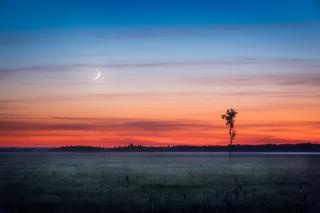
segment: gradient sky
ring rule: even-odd
[[[171,0],[151,1],[80,1],[34,1],[0,0],[0,146],[27,146],[40,147],[70,145],[112,146],[132,144],[152,145],[156,146],[184,144],[197,145],[224,145],[228,143],[227,129],[221,115],[230,107],[234,107],[239,113],[236,121],[237,129],[236,143],[242,144],[320,142],[320,4],[319,0],[221,1],[175,1]],[[94,80],[98,68],[101,72],[101,79]]]

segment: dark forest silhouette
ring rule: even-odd
[[[109,148],[103,147],[81,146],[68,146],[53,148],[0,148],[0,152],[229,152],[229,146],[191,146],[187,145],[169,146],[164,146],[160,147],[136,145],[131,144],[127,146],[107,147]],[[320,144],[304,143],[299,143],[297,144],[274,144],[252,145],[232,145],[232,152],[320,152]]]

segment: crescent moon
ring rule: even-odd
[[[94,80],[98,80],[99,79],[101,74],[99,70],[97,70],[97,74],[95,78],[94,79]]]

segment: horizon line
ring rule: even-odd
[[[155,146],[151,145],[133,144],[127,144],[129,145],[109,146],[111,147],[100,146],[80,145],[76,145],[56,146],[41,147],[23,146],[14,146],[8,147],[10,146],[4,147],[0,147],[0,149],[16,148],[20,149],[18,148],[25,149],[23,148],[32,149],[48,149],[53,148],[51,149],[58,148],[81,147],[83,148],[85,147],[89,148],[110,149],[119,148],[134,147],[155,148],[164,148],[185,147],[196,147],[194,148],[201,147],[229,147],[231,146],[229,145],[213,145],[215,144],[209,145],[189,145],[185,144],[177,145],[171,145]],[[278,143],[273,143],[253,144],[236,144],[230,145],[233,146],[251,146],[255,147],[262,146],[266,146],[270,145],[275,146],[287,146],[308,145],[313,145],[320,146],[320,143],[316,142],[303,142],[301,143],[286,143],[282,144]]]

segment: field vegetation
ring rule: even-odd
[[[276,154],[272,155],[256,154],[234,154],[230,163],[227,154],[209,153],[111,153],[0,153],[0,212],[112,212],[204,212],[320,212],[320,156],[314,155],[286,155]]]

